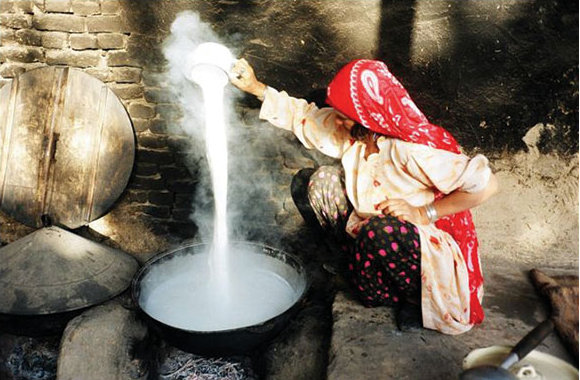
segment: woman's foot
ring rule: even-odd
[[[397,327],[401,331],[409,331],[413,329],[418,329],[423,327],[422,320],[422,315],[421,306],[418,304],[410,302],[404,302],[398,311],[396,318]]]

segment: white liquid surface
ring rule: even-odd
[[[230,288],[228,299],[224,298],[219,289],[213,286],[207,264],[208,254],[200,253],[175,257],[158,265],[153,265],[151,271],[141,280],[141,294],[139,302],[145,312],[154,318],[168,325],[186,330],[201,331],[218,331],[251,326],[268,320],[282,313],[291,307],[305,290],[305,281],[294,268],[270,256],[239,251],[232,253],[234,267],[229,277]]]

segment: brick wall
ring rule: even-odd
[[[167,124],[178,124],[178,114],[166,91],[160,87],[154,74],[148,79],[144,73],[144,63],[139,61],[131,51],[136,51],[136,32],[123,16],[124,11],[119,0],[1,0],[0,5],[0,86],[15,76],[28,70],[51,65],[63,65],[80,69],[106,83],[122,101],[131,118],[136,135],[137,147],[135,166],[129,184],[118,205],[123,205],[123,211],[137,216],[158,234],[173,234],[183,237],[190,237],[196,231],[189,217],[192,211],[193,192],[196,182],[194,176],[184,163],[188,153],[187,138],[179,133],[178,127],[169,134]],[[163,69],[151,64],[149,68],[157,74]],[[0,239],[4,243],[11,239],[5,234]],[[7,225],[6,219],[0,216],[0,223]]]

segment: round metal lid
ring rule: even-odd
[[[42,216],[48,216],[52,223],[74,229],[101,217],[118,198],[128,183],[134,160],[135,141],[131,121],[122,103],[104,83],[80,70],[64,67],[45,67],[25,72],[0,89],[0,210],[22,223],[34,227],[43,226]]]
[[[89,240],[55,226],[40,229],[0,249],[0,313],[19,315],[36,315],[57,313],[76,310],[103,302],[121,293],[130,285],[132,278],[138,267],[137,261],[131,256],[121,251]]]

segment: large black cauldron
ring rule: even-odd
[[[265,255],[268,262],[266,270],[273,271],[275,275],[285,279],[296,293],[293,302],[289,303],[284,311],[266,320],[252,325],[216,331],[199,331],[175,327],[164,321],[150,315],[144,306],[146,294],[152,286],[152,271],[156,276],[159,271],[167,269],[179,271],[184,269],[171,264],[172,259],[194,255],[206,254],[210,248],[208,244],[198,243],[187,244],[160,254],[149,260],[136,274],[132,283],[132,294],[134,302],[138,305],[147,320],[163,339],[172,345],[187,352],[205,355],[232,355],[246,353],[255,349],[275,337],[285,326],[291,317],[295,314],[302,303],[309,286],[309,282],[303,265],[299,259],[283,251],[260,244],[247,242],[235,242],[230,244],[231,250],[243,250],[254,255]]]

